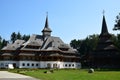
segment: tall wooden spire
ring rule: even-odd
[[[109,34],[106,22],[104,14],[103,14],[102,27],[101,32],[99,37],[101,38],[99,39],[104,41],[110,39],[111,35]]]
[[[105,35],[109,35],[109,33],[107,28],[106,19],[105,21],[105,16],[103,14],[102,26],[101,35],[100,33],[101,36]]]
[[[48,13],[47,13],[45,25],[45,28],[49,28],[48,19]]]
[[[103,17],[102,28],[101,34],[106,34],[104,33],[108,34],[107,24],[106,23],[105,16],[103,14]]]
[[[52,30],[49,28],[48,19],[48,15],[47,13],[45,24],[44,29],[42,31],[44,37],[51,36],[51,34]]]

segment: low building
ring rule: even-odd
[[[8,65],[11,64],[15,67],[13,68],[79,68],[81,67],[80,60],[80,56],[76,49],[73,49],[70,45],[66,44],[58,37],[51,36],[51,34],[52,30],[49,28],[48,21],[48,15],[46,18],[45,26],[43,30],[42,31],[42,35],[38,35],[34,34],[31,36],[30,36],[29,40],[25,42],[24,40],[16,40],[13,44],[9,44],[6,46],[1,50],[0,59],[0,68],[8,68]]]

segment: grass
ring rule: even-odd
[[[35,70],[31,69],[33,70],[28,69],[24,69],[20,70],[22,69],[19,69],[15,70],[10,70],[10,71],[19,73],[30,76],[43,80],[120,80],[120,71],[96,71],[93,73],[88,73],[88,71],[86,70],[54,70],[54,73],[48,73],[46,74],[43,72],[47,70],[43,69],[33,69]],[[48,69],[47,71],[49,71]]]

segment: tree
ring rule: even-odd
[[[17,38],[15,39],[22,39],[22,37],[19,31],[16,36]]]
[[[2,47],[2,39],[0,35],[0,50]]]
[[[120,30],[120,12],[116,17],[115,24],[113,30]]]
[[[70,44],[72,47],[78,49],[80,47],[80,43],[79,40],[74,39],[74,40],[71,41]]]
[[[81,56],[84,55],[88,54],[94,50],[95,50],[97,43],[99,38],[98,37],[100,36],[93,34],[95,35],[91,35],[87,37],[86,38],[86,39],[81,40],[77,40],[75,39],[70,42],[70,44],[73,48],[77,49]]]
[[[8,42],[8,41],[4,39],[2,39],[1,35],[0,37],[0,50],[9,43]]]
[[[11,40],[13,44],[17,38],[17,35],[14,31],[11,35]]]
[[[120,34],[118,34],[117,37],[117,42],[116,40],[117,44],[117,46],[120,50]]]
[[[112,34],[112,39],[115,45],[119,50],[120,48],[120,34],[117,34],[117,36],[113,35]]]
[[[22,38],[23,40],[27,41],[30,37],[30,35],[23,35]]]
[[[2,45],[1,46],[2,48],[8,44],[8,40],[7,42],[4,38],[2,41]]]
[[[30,35],[24,35],[26,34],[22,35],[21,34],[19,31],[17,34],[14,32],[11,34],[11,40],[13,44],[17,39],[21,39],[27,41],[30,37]]]

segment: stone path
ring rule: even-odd
[[[14,73],[11,73],[7,71],[0,71],[0,80],[39,80],[28,76],[23,75]]]

